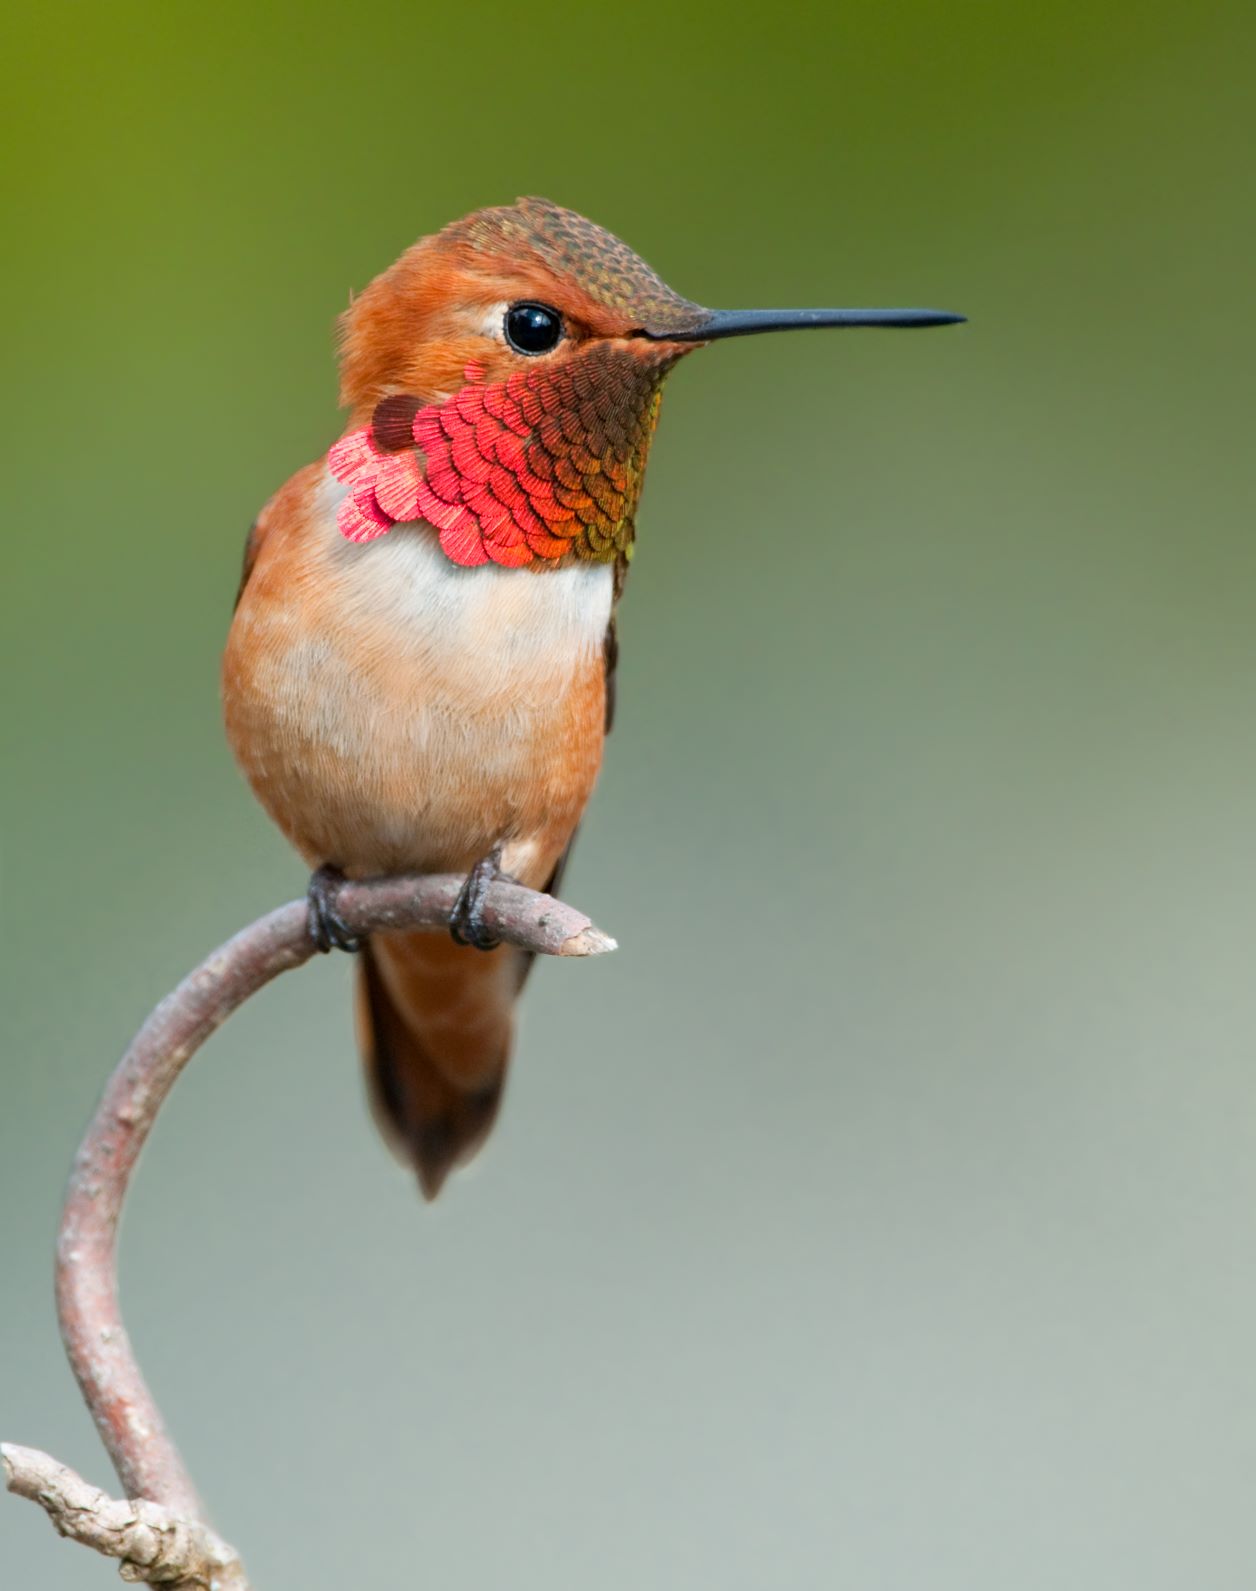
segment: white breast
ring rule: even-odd
[[[228,723],[236,751],[259,796],[306,855],[361,872],[466,867],[504,836],[511,841],[509,872],[542,883],[579,818],[600,764],[602,655],[614,597],[612,567],[583,562],[543,570],[459,567],[445,557],[430,526],[401,524],[374,542],[352,545],[336,529],[335,511],[344,489],[327,476],[301,529],[302,555],[287,579],[266,581],[238,610],[229,651]]]
[[[350,544],[336,529],[335,514],[346,488],[328,475],[319,490],[319,517],[329,583],[337,590],[348,632],[381,636],[399,661],[411,657],[430,680],[452,670],[461,695],[467,690],[469,668],[486,696],[506,692],[518,700],[530,676],[584,663],[603,649],[613,600],[612,566],[576,561],[557,569],[508,569],[493,565],[465,568],[447,559],[430,527],[401,525],[370,543]]]

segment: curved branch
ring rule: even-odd
[[[121,1510],[159,1505],[163,1518],[206,1531],[203,1507],[135,1359],[119,1310],[116,1275],[116,1231],[131,1174],[160,1108],[190,1057],[245,1000],[282,972],[301,966],[315,954],[305,902],[296,900],[255,921],[214,952],[153,1010],[113,1073],[75,1159],[58,1238],[56,1276],[58,1314],[68,1357],[95,1423],[127,1495],[145,1503],[108,1505]],[[484,921],[496,937],[537,953],[570,957],[602,954],[616,947],[584,914],[550,897],[500,879],[491,884],[484,903]],[[344,884],[337,896],[337,910],[351,934],[362,935],[389,930],[444,927],[463,881],[456,876],[392,877]],[[14,1457],[34,1450],[7,1449],[6,1473],[14,1491]],[[34,1455],[82,1487],[87,1484],[43,1455]],[[172,1578],[138,1568],[128,1576],[153,1581]],[[72,1529],[64,1532],[99,1545],[97,1538]],[[60,1517],[69,1518],[77,1505],[69,1504]],[[41,1490],[38,1497],[58,1520]]]

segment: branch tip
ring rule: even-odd
[[[602,955],[618,949],[617,941],[594,926],[590,925],[562,942],[557,954],[564,957],[584,957]]]

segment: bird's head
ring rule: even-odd
[[[962,317],[923,310],[712,311],[679,296],[621,240],[578,214],[536,197],[480,211],[415,244],[354,301],[341,322],[341,399],[351,411],[351,430],[330,454],[332,471],[350,487],[338,521],[350,540],[369,540],[405,520],[425,520],[439,529],[443,548],[456,562],[518,565],[574,555],[609,562],[630,556],[635,511],[665,375],[683,355],[716,339],[773,329],[846,325],[936,325]]]

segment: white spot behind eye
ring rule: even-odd
[[[501,343],[505,343],[504,324],[505,316],[509,306],[508,302],[503,301],[490,307],[484,311],[484,316],[479,328],[483,335],[490,337]]]

